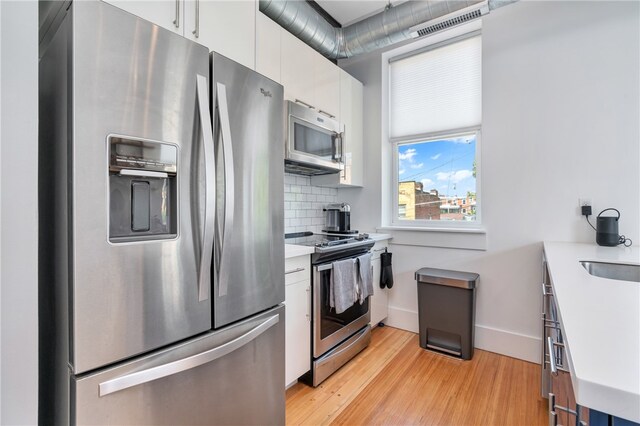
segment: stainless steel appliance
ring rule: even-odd
[[[331,117],[310,107],[294,102],[286,101],[286,117],[287,127],[285,157],[285,168],[286,172],[308,175],[318,175],[336,173],[344,169],[343,152],[344,147],[343,138],[339,123]]]
[[[325,227],[324,232],[345,233],[359,233],[356,231],[351,232],[350,225],[350,205],[346,203],[336,203],[327,205],[323,210],[325,213]]]
[[[99,1],[73,2],[48,38],[40,59],[40,354],[40,423],[62,424],[284,424],[284,312],[283,169],[282,86],[187,39]]]
[[[332,266],[334,261],[357,257],[369,252],[375,242],[365,234],[350,237],[326,235],[316,235],[303,243],[297,243],[316,247],[311,256],[312,268],[312,356],[309,372],[301,379],[314,387],[318,385],[361,351],[369,345],[371,338],[369,297],[361,304],[357,302],[341,314],[337,314],[335,310],[329,306],[330,279]]]

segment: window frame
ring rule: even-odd
[[[482,20],[475,20],[470,22],[424,38],[407,45],[382,53],[381,58],[382,94],[382,121],[381,125],[382,137],[383,180],[381,188],[382,214],[382,222],[379,231],[409,230],[482,234],[486,233],[482,220],[481,184],[482,176],[481,156],[482,120],[475,126],[462,129],[448,129],[434,133],[395,138],[390,138],[390,80],[391,76],[390,67],[394,61],[476,36],[482,37]],[[398,145],[404,143],[425,141],[431,138],[442,138],[462,133],[469,133],[476,130],[476,220],[472,222],[467,221],[431,220],[399,220],[398,215]]]
[[[400,227],[430,228],[439,230],[448,228],[471,229],[481,229],[481,214],[482,210],[481,205],[481,126],[475,126],[467,128],[421,135],[389,139],[392,146],[392,186],[393,196],[391,206],[392,210],[391,217],[391,226]],[[398,214],[399,204],[399,185],[398,152],[401,145],[416,143],[421,143],[456,137],[470,134],[475,132],[476,142],[475,152],[476,172],[476,221],[431,220],[425,219],[404,220],[400,219]]]

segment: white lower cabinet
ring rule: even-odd
[[[382,252],[384,252],[388,245],[387,241],[378,241],[372,249],[372,259],[374,287],[374,295],[370,297],[371,325],[375,326],[380,322],[387,318],[388,314],[388,288],[380,289],[381,260],[380,256]]]
[[[311,337],[310,317],[311,313],[310,297],[311,293],[310,260],[309,255],[285,259],[285,303],[286,307],[285,334],[285,385],[289,386],[310,369],[311,351],[310,353]]]

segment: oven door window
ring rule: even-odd
[[[321,271],[320,279],[321,277],[321,319],[320,330],[321,339],[327,338],[349,324],[353,322],[367,313],[369,309],[369,297],[361,304],[357,302],[345,311],[340,314],[336,313],[334,308],[331,308],[329,303],[330,285],[330,270]]]
[[[294,150],[330,161],[334,160],[335,150],[335,140],[336,134],[328,130],[314,127],[308,124],[303,124],[295,121],[293,122],[294,130]]]

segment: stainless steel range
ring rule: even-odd
[[[356,258],[370,252],[375,242],[365,234],[350,235],[314,234],[305,241],[296,243],[315,247],[315,253],[311,254],[312,272],[312,350],[310,370],[301,380],[315,387],[323,381],[366,347],[371,339],[369,298],[367,297],[362,304],[356,302],[342,313],[338,314],[335,309],[330,307],[329,299],[333,262],[350,258]]]

